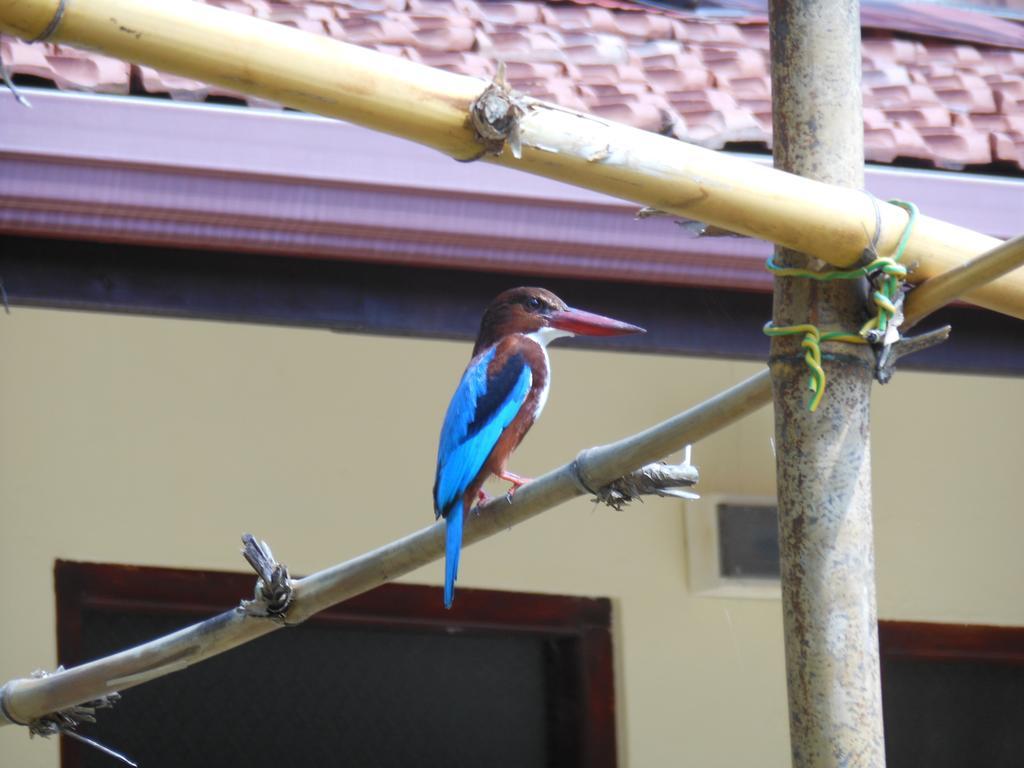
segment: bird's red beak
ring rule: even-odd
[[[613,336],[647,332],[643,328],[590,312],[571,308],[553,313],[550,317],[550,327],[580,335],[599,336]]]

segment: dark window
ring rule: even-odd
[[[879,627],[887,768],[961,768],[968,765],[989,768],[1017,768],[1024,763],[1024,628],[1019,628],[880,621]]]
[[[282,629],[182,671],[125,691],[121,702],[81,732],[129,756],[145,768],[186,765],[305,766],[341,765],[364,766],[614,766],[616,762],[609,601],[460,589],[455,611],[443,610],[439,588],[387,584],[318,615],[299,627]],[[143,642],[224,610],[253,592],[253,575],[57,562],[59,657],[66,667]],[[110,757],[65,739],[62,745],[62,765],[111,768]]]
[[[780,578],[777,510],[773,505],[751,505],[724,503],[717,506],[720,576],[727,578]]]

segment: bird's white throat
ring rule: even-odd
[[[544,385],[538,395],[533,416],[535,420],[539,417],[546,404],[550,388],[551,376],[550,362],[546,348],[547,344],[558,338],[576,336],[571,332],[549,327],[545,327],[524,336],[538,344],[544,356],[546,375]]]
[[[543,348],[544,348],[552,341],[558,338],[571,337],[575,335],[574,333],[564,330],[551,327],[544,327],[525,336],[536,342]]]

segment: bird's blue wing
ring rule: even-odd
[[[441,433],[434,493],[436,515],[446,515],[456,500],[460,499],[482,468],[505,428],[512,422],[525,401],[532,383],[532,371],[521,354],[512,354],[489,380],[486,372],[495,355],[493,347],[467,368],[448,408]]]

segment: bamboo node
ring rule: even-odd
[[[246,615],[257,617],[268,617],[283,621],[294,596],[294,587],[286,566],[276,561],[268,544],[248,533],[242,535],[243,546],[242,554],[259,577],[255,589],[254,598],[250,601],[242,601],[240,608]]]
[[[54,712],[46,714],[26,724],[18,723],[26,726],[31,737],[39,736],[45,738],[61,734],[88,745],[116,759],[133,768],[137,768],[137,764],[118,752],[100,743],[77,732],[77,728],[83,723],[96,723],[96,710],[112,708],[120,699],[120,693],[112,692],[94,699]],[[50,673],[40,669],[31,674],[31,679],[40,679],[50,677]],[[7,687],[0,689],[0,707],[3,703],[3,695]],[[5,706],[4,715],[13,722],[19,722],[11,717]],[[64,672],[64,666],[57,666],[56,673]]]
[[[512,90],[507,82],[505,62],[499,62],[495,79],[472,104],[470,108],[471,119],[478,139],[484,146],[484,153],[501,155],[507,141],[515,158],[520,159],[522,155],[520,132],[520,121],[525,112],[525,104]]]
[[[673,497],[691,500],[699,498],[698,494],[681,489],[697,484],[699,477],[699,470],[690,463],[672,464],[657,462],[645,466],[626,475],[601,488],[595,495],[594,501],[605,504],[620,512],[631,501],[641,500],[644,495],[654,495],[664,497]]]
[[[584,477],[584,467],[586,463],[588,450],[582,451],[570,466],[570,475],[577,486],[584,494],[592,496],[592,501],[604,504],[620,511],[629,503],[646,495],[692,499],[700,498],[697,494],[681,489],[694,486],[699,480],[699,470],[690,461],[690,448],[688,445],[683,460],[680,464],[672,464],[662,461],[645,465],[594,490]]]

